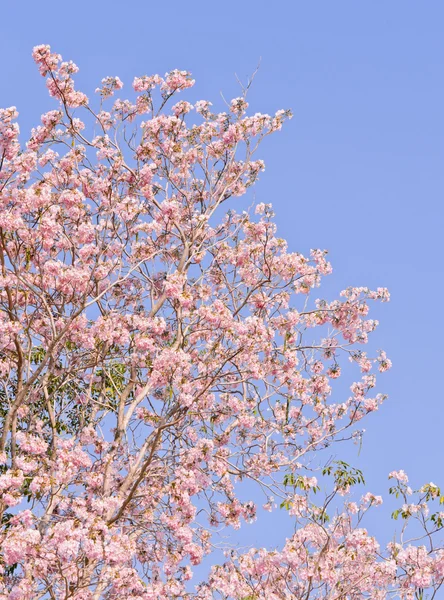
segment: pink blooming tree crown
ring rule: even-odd
[[[331,270],[324,251],[312,250],[309,257],[289,250],[286,242],[277,237],[270,204],[257,204],[254,214],[234,211],[235,202],[257,179],[265,164],[255,156],[263,138],[281,129],[290,111],[248,116],[247,88],[217,115],[208,101],[187,102],[180,93],[195,84],[186,70],[134,78],[132,100],[113,98],[124,86],[118,77],[104,77],[93,103],[73,83],[77,67],[42,44],[32,54],[58,107],[43,115],[24,148],[20,147],[16,108],[0,110],[0,504],[1,518],[0,599],[161,600],[180,598],[251,600],[422,598],[427,587],[432,598],[444,578],[444,555],[435,536],[442,527],[441,490],[432,482],[413,492],[403,471],[391,472],[392,491],[403,503],[393,516],[403,521],[402,535],[385,549],[362,527],[364,514],[383,500],[370,493],[354,499],[353,486],[363,482],[362,473],[340,460],[323,464],[323,450],[338,441],[360,437],[356,423],[379,407],[385,396],[375,391],[375,371],[385,372],[392,365],[384,352],[373,355],[362,350],[378,323],[368,317],[369,303],[389,300],[387,289],[348,288],[335,301],[313,300],[312,291]],[[221,533],[256,519],[258,503],[241,499],[240,483],[247,480],[258,489],[254,496],[267,510],[288,510],[290,528],[282,548],[227,552],[222,564],[212,567],[205,583],[191,582],[194,567],[213,551],[220,561]],[[352,366],[356,375],[348,393],[341,382]],[[412,546],[405,531],[412,522],[417,540]]]

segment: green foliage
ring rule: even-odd
[[[299,489],[306,491],[312,490],[315,494],[320,489],[319,486],[312,486],[306,483],[305,478],[300,475],[296,476],[292,473],[285,475],[283,481],[285,487],[293,486],[294,490]]]
[[[444,526],[444,522],[443,513],[441,512],[439,513],[435,513],[431,515],[430,520],[435,524],[437,528],[441,528]]]
[[[352,467],[344,461],[339,460],[332,463],[324,468],[322,472],[323,475],[333,475],[335,483],[337,488],[341,489],[353,486],[357,484],[365,484],[365,480],[362,471]],[[336,469],[334,469],[334,465],[336,465]]]
[[[107,369],[97,369],[96,376],[102,378],[102,383],[93,385],[93,392],[100,393],[100,390],[104,392],[109,400],[111,400],[111,404],[115,407],[119,396],[123,391],[126,385],[126,376],[127,368],[125,364],[114,362],[107,366]]]
[[[31,353],[31,363],[34,364],[41,364],[44,359],[46,355],[46,351],[43,347],[39,346],[40,347],[36,347],[32,348]]]

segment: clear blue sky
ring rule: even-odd
[[[386,349],[395,366],[380,382],[391,397],[383,408],[364,423],[367,431],[360,457],[353,453],[353,464],[365,470],[371,492],[386,492],[388,470],[405,468],[415,485],[432,480],[444,487],[443,426],[444,329],[442,304],[444,287],[443,267],[444,93],[444,3],[440,0],[416,0],[232,1],[154,2],[150,0],[123,2],[93,0],[28,2],[5,2],[1,12],[0,39],[0,106],[17,105],[23,133],[38,123],[40,114],[53,107],[30,56],[33,45],[47,42],[66,59],[72,59],[81,67],[77,85],[91,97],[97,84],[105,75],[118,75],[129,86],[134,75],[162,73],[175,67],[193,72],[199,97],[218,102],[220,90],[229,98],[239,94],[234,74],[244,77],[252,73],[261,57],[261,67],[250,98],[251,110],[264,112],[291,107],[296,115],[283,131],[269,140],[262,154],[268,166],[255,190],[256,200],[274,203],[280,235],[289,240],[291,249],[305,252],[314,247],[328,248],[335,271],[319,294],[332,298],[347,285],[388,286],[393,300],[374,311],[381,324],[377,334],[377,346]],[[374,526],[387,534],[387,522]],[[282,538],[287,534],[282,529],[275,534]]]

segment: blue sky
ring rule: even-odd
[[[268,112],[291,107],[295,116],[281,133],[270,138],[261,151],[267,168],[255,190],[256,201],[273,202],[280,234],[289,240],[290,248],[304,253],[317,247],[329,249],[334,271],[319,293],[332,300],[347,285],[388,286],[393,301],[375,309],[373,314],[382,322],[376,336],[377,347],[386,348],[395,368],[381,379],[381,389],[391,396],[381,411],[367,420],[363,451],[349,454],[354,465],[364,470],[370,491],[385,493],[388,470],[405,468],[415,486],[431,480],[444,486],[442,431],[444,359],[442,301],[444,288],[442,243],[444,159],[444,36],[444,4],[440,1],[379,0],[287,1],[161,2],[79,1],[72,3],[50,1],[5,3],[0,14],[0,107],[17,105],[23,133],[37,124],[41,113],[54,107],[31,59],[32,46],[45,42],[79,66],[78,87],[90,96],[102,77],[117,74],[128,86],[135,75],[161,73],[178,67],[193,72],[199,97],[221,104],[220,91],[228,98],[240,95],[234,73],[244,79],[262,62],[249,99],[252,111]],[[387,521],[373,524],[375,532],[387,535]],[[279,529],[275,534],[284,539],[287,532]]]

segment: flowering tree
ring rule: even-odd
[[[364,477],[342,460],[322,463],[325,448],[338,441],[360,436],[355,424],[378,407],[385,397],[375,393],[374,368],[385,372],[391,364],[383,351],[372,359],[361,348],[378,323],[367,318],[369,301],[390,299],[386,289],[349,288],[336,301],[310,300],[310,292],[331,269],[324,251],[314,250],[309,257],[288,250],[286,242],[277,237],[270,205],[258,204],[255,216],[228,208],[228,202],[246,192],[265,165],[254,157],[261,141],[292,115],[287,111],[246,116],[248,85],[223,114],[212,114],[210,102],[172,99],[195,83],[185,70],[134,79],[134,100],[109,100],[123,85],[118,77],[106,77],[97,91],[101,99],[97,112],[73,84],[76,65],[51,52],[49,46],[37,46],[32,54],[59,108],[45,114],[23,150],[19,145],[16,108],[0,110],[0,422],[1,599],[168,599],[179,598],[255,600],[413,597],[434,597],[444,577],[444,554],[435,540],[444,516],[437,507],[429,514],[427,505],[441,502],[440,488],[429,482],[413,501],[405,472],[392,472],[393,492],[404,504],[393,514],[404,521],[401,537],[383,551],[361,524],[367,510],[382,500],[368,492],[356,503],[347,494]],[[256,518],[256,503],[241,500],[241,482],[247,480],[256,486],[266,509],[288,510],[293,530],[282,549],[226,553],[224,564],[213,567],[205,583],[191,585],[192,568],[220,546],[220,532]],[[349,394],[331,390],[345,363],[355,365],[358,374]],[[405,532],[412,522],[416,543],[412,546]]]

